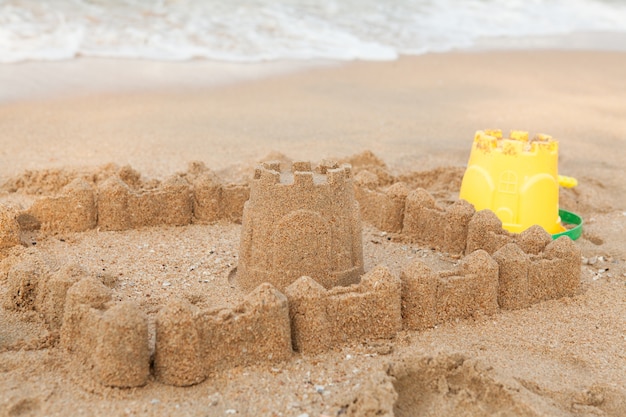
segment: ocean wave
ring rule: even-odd
[[[402,54],[419,54],[472,47],[482,39],[550,36],[581,32],[626,32],[626,4],[622,1],[594,0],[393,0],[384,2],[371,0],[244,0],[224,2],[217,0],[59,0],[52,2],[29,0],[0,0],[0,62],[9,63],[30,60],[64,60],[79,56],[133,58],[160,60],[186,60],[199,58],[235,62],[254,62],[284,59],[297,60],[320,59],[345,60],[391,60]]]

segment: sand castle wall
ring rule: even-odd
[[[19,244],[20,242],[20,227],[17,220],[18,212],[0,204],[0,250],[6,249]]]
[[[134,191],[123,181],[118,177],[111,177],[100,185],[98,192],[98,226],[103,230],[122,230],[148,226],[166,225],[179,226],[190,224],[193,216],[193,204],[191,187],[185,179],[178,176],[174,176],[166,180],[157,189],[144,191]]]
[[[260,283],[272,279],[281,290],[301,275],[313,275],[327,288],[337,284],[346,285],[356,282],[362,270],[361,242],[357,237],[361,218],[383,231],[395,233],[400,238],[454,254],[470,253],[480,248],[492,254],[508,243],[516,242],[529,252],[534,249],[525,247],[529,229],[517,236],[503,230],[501,221],[489,209],[476,212],[464,199],[442,207],[429,192],[420,188],[411,191],[405,182],[396,182],[387,172],[383,182],[384,167],[380,167],[376,173],[365,170],[358,172],[352,182],[349,168],[335,166],[330,172],[337,184],[324,187],[319,180],[325,176],[311,171],[309,163],[294,163],[300,171],[290,177],[288,173],[267,174],[273,170],[264,168],[267,185],[260,177],[253,180],[251,186],[259,190],[255,194],[247,184],[225,184],[201,163],[191,163],[187,173],[174,175],[161,183],[149,183],[143,188],[139,173],[125,166],[94,186],[83,178],[76,178],[63,187],[58,195],[39,197],[28,210],[17,212],[0,205],[0,249],[18,245],[20,228],[40,227],[46,232],[82,231],[97,227],[103,230],[124,230],[148,226],[215,222],[221,220],[242,222],[245,202],[250,199],[248,219],[242,239],[240,274],[242,286],[250,290]],[[308,248],[310,253],[331,253],[335,258],[320,256],[321,261],[328,260],[331,273],[323,272],[323,265],[306,257],[309,265],[291,266],[289,242],[296,237],[272,235],[278,229],[262,219],[269,216],[277,223],[282,218],[288,226],[290,212],[292,223],[309,224],[311,237],[322,243],[331,234],[331,243]],[[297,227],[282,227],[297,236],[307,229],[303,226],[296,232]],[[360,216],[355,218],[353,206],[348,200],[358,200]],[[313,229],[326,230],[318,224],[334,224],[329,233],[320,233]],[[259,231],[252,237],[250,224]],[[285,265],[274,268],[280,260]],[[290,268],[300,272],[285,273]],[[338,169],[345,174],[334,173]]]
[[[241,305],[233,309],[224,309],[213,311],[203,311],[185,301],[179,300],[174,301],[161,310],[157,317],[156,340],[154,367],[157,379],[164,383],[181,386],[194,384],[202,381],[212,372],[229,367],[270,361],[277,362],[289,359],[292,353],[289,311],[286,297],[269,284],[262,284],[249,294]]]
[[[174,300],[159,312],[156,319],[156,345],[150,346],[148,318],[134,301],[114,301],[112,290],[99,278],[93,277],[76,264],[56,265],[55,260],[44,258],[36,251],[23,261],[11,266],[8,275],[8,289],[1,304],[4,308],[16,311],[34,311],[42,318],[52,333],[58,335],[60,346],[68,352],[76,370],[103,385],[114,387],[133,387],[145,385],[151,373],[151,354],[154,350],[154,371],[158,380],[171,385],[189,385],[202,381],[212,372],[230,367],[270,361],[277,362],[288,359],[292,354],[291,331],[287,298],[269,284],[262,284],[246,297],[241,304],[232,309],[225,308],[211,311],[202,311],[185,300]],[[107,279],[106,284],[111,286],[115,283]]]
[[[470,204],[463,200],[458,201],[444,208],[439,207],[433,197],[425,189],[417,189],[408,195],[406,201],[404,222],[402,230],[404,235],[409,238],[443,251],[453,253],[462,253],[466,245],[469,222],[474,214],[474,209]]]
[[[478,249],[485,249],[491,254],[506,242],[506,236],[501,234],[501,224],[490,224],[490,234],[481,227],[474,227],[470,233],[470,224],[476,213],[472,205],[462,199],[442,208],[429,192],[421,188],[411,191],[400,181],[381,191],[377,187],[378,176],[362,170],[355,178],[355,194],[360,206],[363,219],[381,230],[397,234],[400,238],[446,252],[455,254],[470,253]]]
[[[409,192],[405,183],[398,182],[382,190],[377,189],[378,176],[362,170],[355,178],[355,195],[359,203],[363,218],[381,230],[396,233],[396,237],[453,254],[470,254],[477,250],[484,250],[491,255],[507,244],[516,243],[524,253],[538,255],[553,239],[541,226],[532,226],[519,234],[510,233],[503,229],[501,220],[490,210],[475,211],[472,205],[464,200],[459,200],[444,206],[439,205],[434,197],[427,191],[421,188]]]
[[[498,309],[499,266],[485,251],[479,250],[466,257],[456,269],[436,272],[420,261],[416,261],[404,268],[401,275],[402,283],[402,312],[405,328],[412,330],[419,330],[431,327],[444,322],[471,317],[477,314],[491,315],[496,313]]]
[[[112,302],[112,291],[96,278],[87,277],[72,285],[67,292],[61,332],[61,346],[69,352],[73,361],[79,365],[79,369],[87,373],[103,385],[115,387],[133,387],[145,385],[150,374],[150,350],[148,332],[148,318],[134,302],[128,301],[117,303]]]
[[[97,214],[95,193],[93,186],[89,183],[82,179],[78,178],[63,188],[60,195],[52,197],[42,197],[34,202],[28,213],[30,215],[39,222],[43,231],[50,232],[65,232],[69,231],[78,232],[85,231],[96,227],[97,221]]]
[[[243,206],[249,195],[248,185],[238,184],[222,184],[215,175],[209,172],[203,172],[189,184],[187,179],[181,176],[170,177],[154,190],[135,191],[119,177],[111,177],[100,185],[98,195],[98,226],[104,230],[123,230],[149,226],[165,225],[180,226],[193,223],[211,223],[223,219],[234,222],[241,222]]]
[[[407,185],[402,182],[395,183],[381,191],[377,189],[379,181],[378,175],[366,170],[358,173],[354,179],[355,187],[355,197],[359,204],[361,217],[365,221],[384,231],[398,233],[402,232],[406,200],[407,196],[410,191]]]
[[[300,276],[314,276],[324,288],[356,283],[363,271],[362,238],[358,205],[354,198],[350,167],[346,165],[340,167],[336,164],[322,164],[314,173],[309,162],[293,162],[293,172],[282,172],[278,162],[269,162],[257,169],[251,185],[250,199],[246,203],[244,209],[237,276],[237,283],[247,291],[264,282],[269,282],[282,291]]]
[[[80,266],[71,264],[58,267],[53,260],[44,259],[36,254],[10,268],[8,276],[8,290],[3,301],[3,307],[10,310],[35,311],[42,317],[53,335],[60,334],[60,345],[70,353],[73,360],[79,363],[80,369],[104,385],[118,387],[140,386],[147,382],[150,365],[150,351],[148,343],[148,324],[146,315],[132,302],[112,303],[112,289],[105,286],[101,280],[91,277]]]
[[[500,277],[498,293],[498,301],[501,308],[506,309],[520,309],[542,301],[575,295],[580,287],[580,250],[571,239],[563,236],[546,245],[540,254],[525,253],[517,243],[508,243],[494,253],[493,258],[498,263],[500,270]]]
[[[529,228],[519,234],[512,234],[503,229],[500,219],[490,210],[481,210],[474,215],[468,225],[468,231],[466,251],[468,253],[478,249],[482,249],[492,254],[507,244],[512,243],[518,244],[523,251],[530,254],[539,254],[552,240],[552,236],[541,227],[536,225]]]
[[[189,172],[171,176],[162,182],[150,181],[142,184],[139,173],[128,167],[123,167],[94,183],[82,177],[76,178],[51,196],[37,197],[30,208],[15,213],[4,206],[0,206],[0,249],[18,244],[20,227],[26,230],[38,228],[47,233],[80,232],[98,227],[101,230],[122,230],[163,225],[179,226],[195,223],[211,223],[222,220],[241,223],[244,203],[249,199],[250,190],[248,184],[225,184],[214,174],[201,164],[190,164]]]
[[[521,309],[542,301],[575,295],[580,290],[580,250],[571,239],[563,236],[549,243],[538,253],[527,253],[516,243],[508,243],[491,256],[486,251],[479,249],[466,256],[455,270],[445,271],[434,271],[420,261],[415,261],[403,269],[401,276],[402,284],[402,313],[405,329],[420,330],[448,321],[470,317],[478,313],[488,315],[494,314],[500,309]]]
[[[403,327],[400,307],[401,281],[384,267],[378,267],[363,276],[360,283],[347,287],[337,287],[327,290],[311,277],[301,277],[286,289],[294,348],[300,352],[310,354],[325,351],[335,346],[371,339],[392,338]]]
[[[469,224],[475,213],[473,206],[464,200],[457,201],[445,207],[438,205],[434,197],[427,191],[421,188],[411,191],[405,183],[397,182],[381,190],[377,189],[378,177],[368,171],[361,171],[355,178],[355,194],[360,206],[362,218],[382,231],[394,233],[403,239],[415,242],[446,252],[457,254],[462,254],[466,250],[469,228]]]
[[[69,352],[78,369],[103,385],[115,387],[141,386],[148,380],[152,363],[155,377],[163,383],[184,386],[201,382],[212,372],[234,366],[265,362],[277,362],[289,359],[293,349],[308,354],[320,353],[334,347],[373,339],[392,338],[402,329],[421,330],[438,324],[479,315],[493,315],[500,309],[522,308],[545,300],[574,295],[580,287],[580,254],[575,244],[567,237],[562,237],[542,247],[530,245],[536,253],[525,252],[517,243],[506,244],[492,256],[483,250],[478,250],[463,258],[455,269],[436,271],[418,261],[407,265],[398,278],[382,265],[363,275],[359,284],[326,289],[312,278],[302,277],[287,287],[286,296],[266,282],[248,295],[242,304],[232,309],[202,310],[184,300],[174,300],[159,311],[156,320],[156,342],[152,350],[148,330],[148,318],[134,302],[114,302],[112,289],[76,265],[59,265],[36,252],[10,269],[3,307],[14,310],[31,310],[39,313],[52,331],[60,332],[60,345]]]

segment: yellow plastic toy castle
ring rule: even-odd
[[[556,234],[564,231],[559,214],[558,142],[548,135],[540,134],[529,141],[528,131],[510,131],[510,138],[502,138],[501,130],[486,130],[476,132],[467,168],[461,186],[460,197],[472,203],[476,210],[491,209],[502,222],[505,229],[511,232],[519,233],[534,225],[540,225],[549,233]]]

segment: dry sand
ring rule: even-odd
[[[431,54],[387,63],[358,63],[195,91],[113,93],[7,104],[0,107],[0,180],[29,193],[9,193],[11,186],[3,187],[2,203],[29,205],[37,194],[50,195],[70,171],[91,171],[105,163],[130,164],[147,178],[163,179],[187,168],[188,161],[199,160],[230,181],[248,180],[257,161],[278,151],[294,159],[318,161],[331,155],[339,158],[369,149],[384,160],[395,174],[440,168],[428,175],[407,177],[410,188],[424,187],[442,201],[453,201],[475,130],[488,127],[546,132],[560,140],[560,172],[578,178],[580,186],[561,194],[561,205],[584,216],[586,231],[580,240],[582,277],[581,290],[577,295],[535,304],[528,308],[442,324],[426,331],[402,331],[393,339],[351,344],[315,355],[296,354],[284,362],[235,367],[211,373],[203,383],[189,387],[174,387],[151,380],[142,388],[104,388],[77,370],[36,313],[0,311],[0,416],[55,415],[268,415],[285,416],[392,415],[507,415],[626,416],[626,190],[623,178],[626,159],[626,53],[545,52]],[[236,306],[245,296],[228,279],[237,262],[240,226],[224,220],[213,225],[165,226],[119,231],[89,230],[81,233],[23,234],[22,241],[29,246],[10,250],[19,257],[35,251],[54,257],[60,263],[73,262],[110,280],[116,300],[136,300],[145,314],[153,318],[170,298],[181,295],[203,307]],[[416,244],[398,241],[366,223],[363,236],[364,264],[366,272],[383,263],[395,275],[409,262],[417,257],[436,267],[448,267],[458,259]],[[9,285],[4,271],[0,277],[0,295],[3,299]]]

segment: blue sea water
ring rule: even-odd
[[[38,0],[0,0],[0,64],[32,60],[65,60],[79,56],[173,60],[206,59],[234,62],[254,62],[285,59],[296,60],[322,59],[345,60],[392,60],[403,54],[411,55],[469,48],[494,40],[533,45],[519,41],[574,34],[616,34],[623,37],[626,33],[626,1],[592,0],[305,0]],[[591,47],[626,50],[626,44],[615,42],[609,46],[598,44]]]

